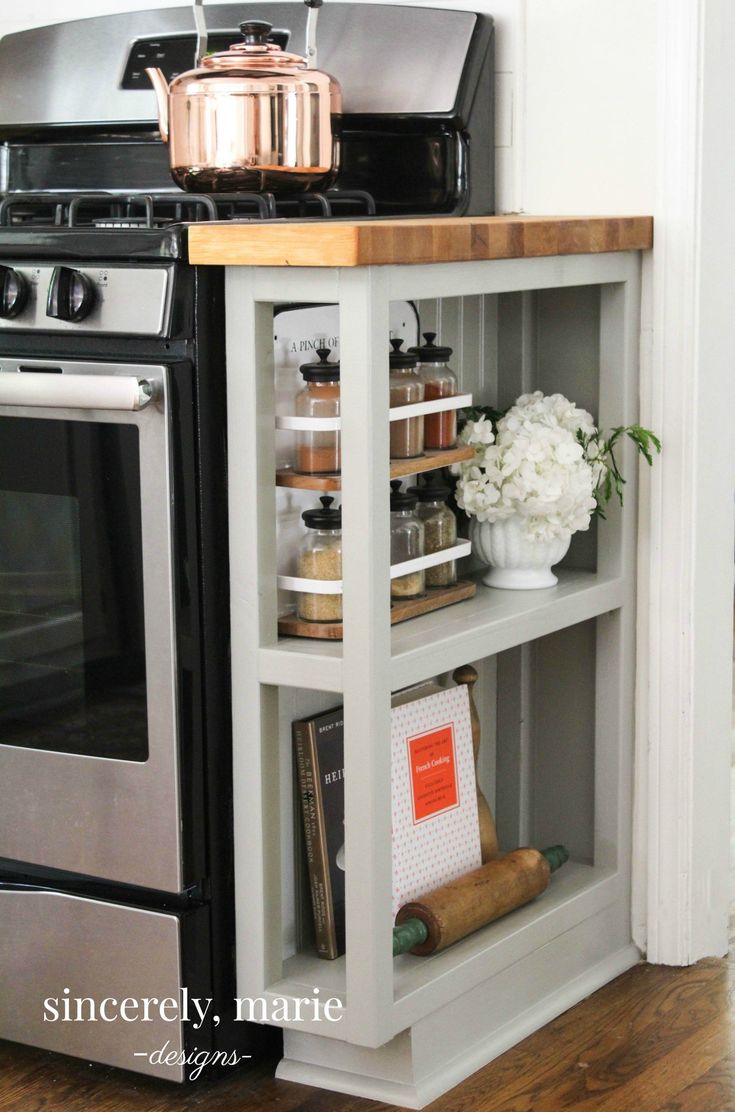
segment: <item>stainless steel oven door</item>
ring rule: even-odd
[[[183,888],[174,622],[168,392],[166,367],[0,358],[0,858],[171,892]]]

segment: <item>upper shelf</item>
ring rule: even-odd
[[[292,267],[353,267],[377,265],[467,261],[593,253],[649,249],[653,242],[653,218],[649,216],[613,216],[565,217],[506,215],[496,216],[419,218],[398,220],[347,221],[263,223],[210,222],[192,225],[188,230],[188,257],[193,264]]]

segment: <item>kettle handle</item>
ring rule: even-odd
[[[306,41],[305,54],[307,62],[307,68],[311,69],[316,68],[317,60],[316,33],[318,10],[322,6],[323,0],[304,0],[308,10],[306,30]]]
[[[193,0],[193,9],[194,21],[197,35],[195,53],[194,64],[195,68],[201,65],[202,59],[207,52],[208,38],[208,33],[204,8],[204,0]]]

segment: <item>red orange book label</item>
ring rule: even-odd
[[[407,743],[414,824],[433,816],[455,808],[459,805],[456,758],[453,725],[449,723],[436,729],[407,738]]]

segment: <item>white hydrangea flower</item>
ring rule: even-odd
[[[542,539],[567,538],[574,532],[587,529],[596,504],[594,493],[606,470],[603,460],[605,445],[600,440],[591,415],[560,394],[547,396],[538,391],[520,396],[513,407],[499,421],[494,435],[491,422],[484,418],[466,424],[461,435],[462,442],[475,448],[475,458],[452,468],[457,477],[457,504],[480,521],[498,521],[518,514],[528,535]]]

